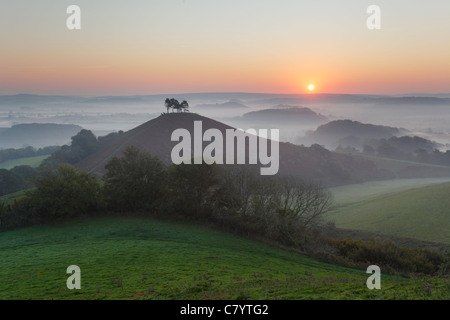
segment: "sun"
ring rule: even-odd
[[[308,90],[311,92],[315,90],[315,88],[314,84],[309,84],[308,86]]]

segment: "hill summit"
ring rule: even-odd
[[[88,171],[97,176],[102,176],[105,172],[105,166],[110,159],[121,156],[127,147],[134,146],[143,151],[148,152],[158,157],[167,164],[171,164],[171,152],[173,148],[179,142],[171,140],[172,133],[177,129],[185,129],[189,131],[193,137],[194,133],[194,121],[202,121],[203,130],[214,128],[219,130],[224,133],[228,129],[235,129],[220,122],[202,116],[194,113],[167,113],[144,123],[137,127],[117,136],[113,141],[90,156],[78,163],[76,167],[83,170]]]

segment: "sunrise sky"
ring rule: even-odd
[[[157,1],[139,0],[73,0],[69,1],[37,0],[1,0],[0,5],[0,94],[32,93],[37,94],[116,95],[200,92],[239,92],[306,93],[310,84],[314,84],[315,92],[338,93],[400,94],[415,93],[450,93],[450,0],[426,0],[340,0],[161,0]],[[66,26],[66,8],[73,3],[81,7],[82,27],[81,31],[69,31]],[[368,30],[366,26],[367,7],[372,4],[380,5],[382,12],[382,30]]]

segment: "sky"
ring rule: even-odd
[[[305,93],[309,84],[315,84],[315,92],[324,93],[377,94],[450,93],[450,0],[339,0],[114,0],[58,0],[0,0],[0,94],[28,93],[94,96],[99,95],[128,95],[203,92]],[[66,10],[69,5],[78,5],[81,9],[81,30],[69,30],[66,26],[67,15]],[[366,11],[369,5],[378,5],[381,10],[381,30],[369,30],[366,25],[369,15]]]

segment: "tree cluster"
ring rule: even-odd
[[[32,178],[36,175],[38,171],[30,166],[23,165],[21,166],[17,166],[10,170],[4,169],[0,169],[0,196],[2,196],[17,192],[29,188],[33,186]]]
[[[184,100],[180,103],[177,99],[171,98],[166,98],[165,102],[165,106],[167,109],[167,113],[169,113],[169,109],[171,108],[173,113],[175,109],[178,112],[182,111],[184,112],[189,111],[189,105],[187,101],[185,100]]]
[[[54,168],[59,164],[65,163],[74,164],[80,161],[114,140],[119,135],[123,134],[123,131],[119,131],[118,133],[114,132],[102,137],[96,137],[92,131],[84,129],[71,138],[71,144],[62,146],[57,150],[48,158],[43,161],[42,166]]]

